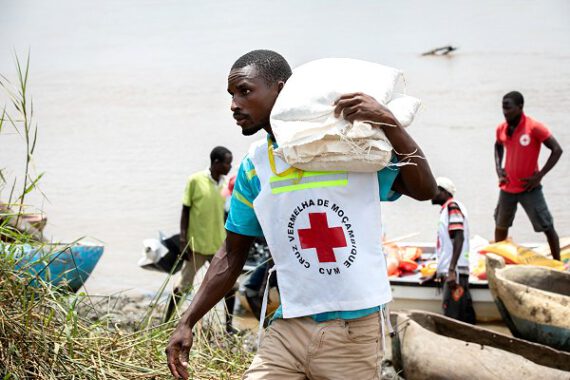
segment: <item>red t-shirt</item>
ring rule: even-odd
[[[501,190],[511,193],[519,193],[524,191],[524,182],[520,179],[532,176],[538,170],[538,160],[541,146],[543,142],[551,136],[550,130],[542,124],[523,114],[519,124],[515,129],[511,137],[507,137],[507,131],[508,125],[506,121],[497,126],[496,135],[496,141],[504,145],[506,149],[505,169],[508,182],[500,185]]]

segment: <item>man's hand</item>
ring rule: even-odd
[[[540,172],[536,172],[533,176],[520,179],[524,182],[524,187],[525,191],[529,192],[539,186],[543,176]]]
[[[398,123],[390,110],[376,101],[373,97],[362,93],[352,93],[343,95],[334,103],[335,107],[335,116],[337,117],[342,116],[346,120],[352,123],[357,120],[364,121],[368,121],[393,125],[397,125]]]
[[[189,378],[188,367],[189,353],[193,343],[193,336],[192,329],[182,321],[181,321],[173,333],[165,350],[167,357],[168,366],[173,376],[177,379],[181,378],[185,380]]]
[[[501,185],[505,184],[509,182],[507,177],[506,172],[504,168],[499,168],[497,171],[498,176],[499,180],[499,185]]]
[[[445,280],[452,292],[456,287],[457,285],[456,271],[450,269]]]

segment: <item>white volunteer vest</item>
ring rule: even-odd
[[[377,173],[327,172],[304,172],[294,171],[283,161],[275,156],[273,163],[276,175],[272,169],[267,141],[252,144],[249,154],[261,184],[261,191],[253,202],[254,210],[263,231],[275,263],[284,319],[332,311],[346,311],[364,309],[388,303],[392,299],[381,242],[381,214]]]
[[[453,254],[453,242],[449,235],[449,212],[448,205],[452,200],[450,199],[442,208],[439,221],[436,247],[437,265],[437,273],[447,275]],[[468,219],[465,207],[460,202],[453,200],[459,207],[464,217],[464,241],[461,253],[457,263],[456,269],[459,274],[469,274],[469,226]]]

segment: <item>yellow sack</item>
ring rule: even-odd
[[[492,244],[482,249],[480,253],[493,253],[503,257],[508,264],[514,264],[531,265],[548,267],[559,270],[564,270],[565,268],[562,262],[545,257],[528,248],[516,244],[511,241],[504,241]]]
[[[424,264],[420,270],[421,275],[424,277],[430,277],[434,275],[436,273],[437,269],[437,262],[431,262]]]

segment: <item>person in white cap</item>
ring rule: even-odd
[[[452,181],[445,177],[438,177],[436,181],[438,189],[432,200],[432,204],[441,206],[440,218],[438,227],[436,248],[437,262],[437,279],[443,282],[443,311],[446,316],[473,324],[475,323],[475,312],[472,305],[472,300],[469,290],[469,226],[465,207],[459,202],[454,199],[456,188]]]

